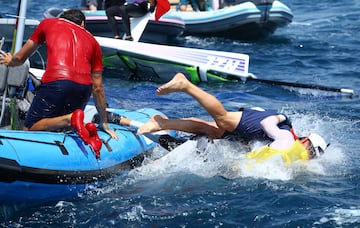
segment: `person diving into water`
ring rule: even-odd
[[[254,140],[265,141],[269,141],[270,143],[256,150],[247,153],[247,157],[260,162],[279,155],[286,164],[300,160],[304,161],[316,158],[323,154],[328,145],[320,135],[313,133],[305,137],[297,137],[288,118],[283,114],[271,110],[267,110],[260,108],[242,108],[238,111],[230,112],[226,110],[219,100],[212,95],[204,91],[189,81],[181,72],[174,76],[172,80],[156,89],[156,95],[164,95],[177,92],[183,92],[193,97],[211,116],[215,120],[212,122],[196,118],[169,119],[159,115],[155,115],[145,124],[138,129],[138,133],[142,134],[165,130],[176,130],[195,134],[206,135],[214,139],[226,138],[230,136],[235,136],[243,142],[247,143]]]

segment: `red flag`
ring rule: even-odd
[[[170,4],[168,0],[156,0],[156,4],[155,19],[156,23],[160,18],[162,16],[170,10]]]

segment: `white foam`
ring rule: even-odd
[[[309,163],[305,162],[292,164],[287,166],[279,164],[275,162],[257,163],[252,160],[245,157],[246,150],[242,145],[223,140],[217,140],[213,143],[209,143],[204,151],[199,153],[196,149],[196,145],[197,141],[188,141],[161,158],[150,162],[130,172],[132,176],[138,178],[152,178],[160,176],[176,175],[178,173],[188,172],[202,177],[209,178],[216,176],[222,176],[231,179],[242,177],[248,177],[287,180],[291,179],[300,172],[299,170],[324,174],[326,173],[320,162],[313,162]]]
[[[329,223],[329,221],[333,221],[339,226],[347,226],[351,227],[351,224],[359,224],[360,222],[360,209],[358,208],[352,207],[348,209],[346,208],[335,208],[333,212],[329,212],[324,216],[317,222],[314,224],[318,225],[317,224],[321,225],[322,224]]]
[[[246,158],[245,154],[251,150],[264,145],[261,143],[256,143],[247,148],[239,143],[231,142],[224,140],[214,140],[214,143],[207,143],[203,151],[199,153],[196,148],[197,140],[188,141],[156,161],[146,160],[146,164],[132,171],[133,177],[142,178],[152,178],[160,176],[173,175],[185,172],[204,177],[209,178],[216,176],[221,176],[232,179],[243,177],[248,177],[272,179],[289,180],[305,174],[328,175],[333,175],[342,171],[336,168],[340,164],[347,162],[344,153],[344,148],[338,140],[340,131],[336,131],[336,125],[339,120],[335,120],[327,117],[321,117],[316,114],[306,115],[302,114],[290,115],[297,133],[300,136],[308,135],[312,132],[318,133],[331,142],[331,146],[327,149],[325,154],[321,158],[303,162],[298,162],[288,165],[280,164],[276,162],[257,163],[250,159]]]

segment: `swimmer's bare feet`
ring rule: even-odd
[[[142,134],[164,130],[161,128],[161,124],[164,119],[166,119],[167,118],[160,115],[154,115],[148,122],[141,126],[138,130],[138,134]]]
[[[185,75],[181,73],[177,73],[173,78],[172,80],[161,86],[156,90],[157,95],[161,95],[168,94],[173,92],[184,91],[187,87],[189,82],[185,76]]]

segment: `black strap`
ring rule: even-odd
[[[35,140],[28,139],[22,138],[11,137],[9,136],[0,135],[0,139],[18,140],[19,141],[31,142],[45,144],[50,145],[54,145],[59,147],[63,155],[67,155],[69,154],[66,148],[63,143],[63,142],[56,140],[54,142],[50,142]],[[1,144],[3,144],[2,142]]]

